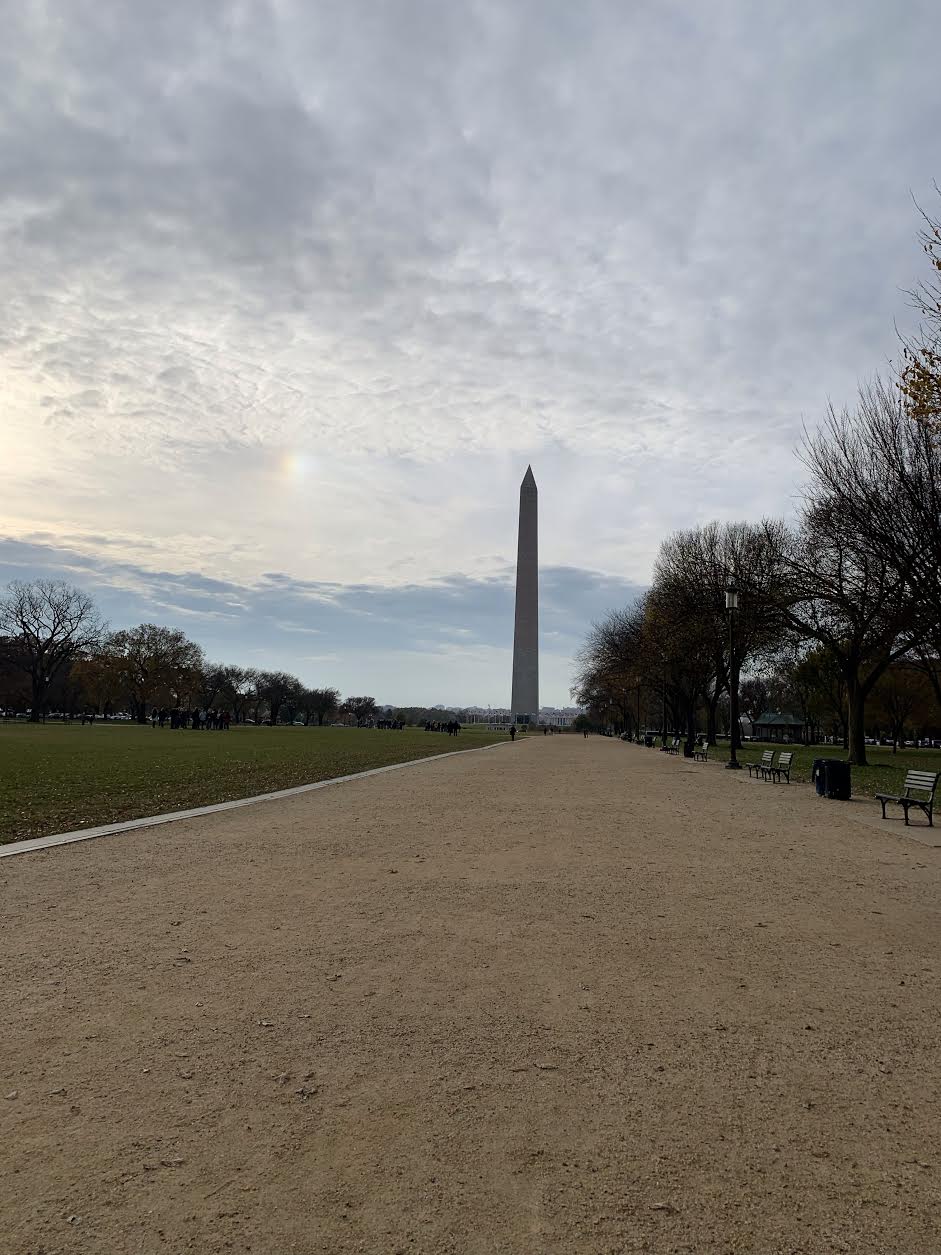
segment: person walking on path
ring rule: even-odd
[[[516,729],[515,725],[511,725],[509,732],[511,742],[515,741]]]

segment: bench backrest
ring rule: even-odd
[[[793,752],[782,752],[779,754],[777,766],[784,769],[789,768],[793,757]]]
[[[772,763],[774,755],[774,750],[762,752],[761,765],[766,766],[770,766]]]
[[[904,796],[910,796],[912,792],[919,792],[926,793],[933,797],[939,777],[939,773],[920,770],[909,770],[906,775],[904,785]]]

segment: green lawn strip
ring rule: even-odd
[[[855,765],[851,768],[853,794],[873,797],[877,793],[901,793],[906,771],[913,768],[930,771],[941,771],[941,750],[901,748],[895,755],[889,747],[867,746],[868,765],[863,768]],[[840,746],[805,746],[793,745],[773,746],[762,743],[748,743],[739,750],[738,759],[744,763],[760,761],[763,752],[773,748],[776,762],[780,750],[792,751],[794,755],[791,774],[792,781],[806,782],[810,780],[812,761],[818,758],[846,759],[848,753]],[[721,746],[709,752],[718,760],[726,761],[728,755],[727,747]]]
[[[476,748],[508,739],[501,733],[465,729],[457,738],[415,729],[399,731],[334,728],[235,728],[226,733],[96,723],[92,725],[0,725],[0,844],[237,799],[453,751]]]

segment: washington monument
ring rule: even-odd
[[[515,721],[536,722],[539,709],[538,674],[538,496],[536,483],[530,465],[521,483],[519,519],[511,714]]]

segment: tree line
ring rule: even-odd
[[[61,581],[10,582],[0,600],[0,710],[29,711],[30,720],[40,722],[50,710],[71,715],[87,710],[106,717],[124,711],[139,723],[147,722],[153,710],[228,710],[234,722],[323,724],[338,720],[360,726],[371,725],[381,715],[396,724],[419,726],[471,718],[465,710],[409,706],[381,711],[373,696],[341,696],[336,686],[310,687],[289,672],[209,662],[201,646],[179,629],[149,623],[110,632],[92,598],[82,590]]]
[[[673,533],[660,546],[649,591],[629,607],[613,611],[593,625],[578,656],[573,696],[599,720],[631,731],[665,722],[684,733],[689,748],[700,727],[714,744],[721,720],[737,739],[737,721],[730,718],[729,696],[740,689],[744,710],[754,718],[762,704],[792,706],[813,738],[825,728],[841,733],[852,763],[866,764],[866,731],[885,730],[895,739],[915,720],[941,726],[941,289],[927,285],[915,294],[924,321],[917,337],[906,342],[897,376],[877,377],[860,388],[855,405],[839,411],[831,407],[817,430],[805,433],[797,452],[806,477],[794,525],[772,518],[754,522],[713,523]],[[923,242],[935,275],[941,274],[941,224],[926,217]],[[732,586],[739,592],[731,641],[725,591]]]
[[[210,662],[201,646],[179,629],[149,623],[110,632],[92,598],[79,589],[59,580],[12,581],[0,599],[0,708],[30,711],[30,720],[41,721],[50,709],[72,714],[84,709],[104,716],[127,711],[135,721],[145,723],[153,709],[223,709],[230,712],[235,722],[293,722],[298,718],[321,725],[338,717],[363,724],[376,715],[377,703],[371,696],[351,696],[343,700],[335,686],[311,688],[288,672]]]

